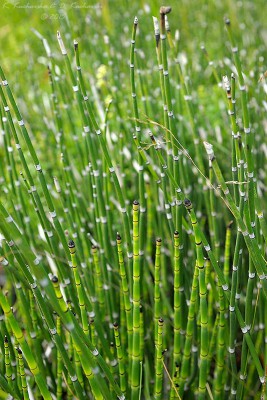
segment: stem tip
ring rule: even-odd
[[[160,13],[161,15],[165,15],[171,12],[172,8],[169,6],[161,6],[160,9]]]
[[[121,236],[118,232],[117,234],[117,238],[116,236],[117,241],[120,241],[121,240]]]
[[[191,201],[187,198],[184,200],[184,204],[186,208],[188,208],[192,205]]]
[[[68,243],[68,247],[70,248],[74,248],[75,246],[75,244],[73,240],[70,240]]]

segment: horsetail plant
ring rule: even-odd
[[[57,37],[60,52],[56,48],[55,21],[35,27],[33,40],[23,56],[13,28],[14,49],[11,40],[4,42],[9,48],[9,56],[1,58],[0,77],[0,115],[1,119],[0,164],[0,399],[7,399],[150,399],[264,399],[266,395],[267,336],[266,223],[264,216],[266,205],[265,141],[266,75],[264,68],[264,45],[260,44],[261,14],[256,3],[246,17],[238,5],[228,4],[230,19],[225,19],[226,37],[219,47],[218,27],[224,22],[212,21],[211,14],[220,14],[220,4],[212,3],[204,20],[196,0],[189,6],[181,2],[178,16],[175,4],[161,6],[156,16],[156,5],[138,2],[127,7],[119,0],[115,7],[111,2],[101,2],[100,8],[66,10],[66,18],[60,20]],[[29,61],[22,78],[13,74],[17,69]],[[244,49],[238,50],[239,34],[237,19],[240,25]],[[197,38],[201,35],[206,39],[200,51]],[[233,61],[227,57],[228,45],[232,50]],[[36,37],[41,47],[35,47]],[[210,27],[207,36],[204,26]]]

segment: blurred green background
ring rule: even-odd
[[[70,35],[69,39],[78,38],[82,35],[86,36],[88,41],[95,31],[106,33],[115,38],[121,34],[125,26],[131,27],[132,21],[135,15],[139,16],[141,34],[145,36],[152,33],[152,22],[151,15],[158,15],[160,6],[164,4],[172,6],[172,12],[169,17],[173,29],[179,29],[181,40],[181,48],[187,51],[193,57],[194,53],[199,51],[200,46],[203,42],[211,54],[212,58],[219,59],[225,55],[225,49],[223,45],[226,41],[223,19],[229,16],[234,26],[238,27],[236,34],[239,40],[249,51],[248,57],[253,64],[254,52],[259,48],[264,47],[266,52],[267,32],[266,12],[267,10],[266,1],[262,0],[249,1],[213,0],[179,0],[161,1],[93,0],[47,1],[21,0],[17,1],[3,0],[0,6],[0,39],[1,63],[5,67],[10,69],[13,62],[16,66],[26,67],[28,62],[24,53],[31,54],[35,63],[43,53],[42,47],[30,28],[35,28],[52,42],[58,28],[67,29]],[[55,39],[54,43],[50,43],[53,49],[58,47]]]

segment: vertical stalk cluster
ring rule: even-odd
[[[267,285],[265,200],[266,187],[264,130],[265,86],[263,65],[245,75],[251,61],[238,51],[236,24],[226,20],[226,29],[233,56],[235,74],[221,76],[221,64],[226,75],[230,66],[213,55],[212,63],[204,46],[205,61],[187,38],[191,30],[173,33],[177,9],[162,5],[152,27],[150,7],[142,5],[145,11],[137,11],[131,28],[129,21],[131,10],[120,2],[116,10],[102,2],[102,9],[86,16],[81,8],[76,10],[80,25],[62,22],[57,38],[61,55],[51,50],[57,40],[53,35],[45,37],[34,31],[44,49],[47,71],[41,63],[35,63],[30,77],[25,73],[14,81],[15,63],[6,78],[5,68],[0,67],[0,158],[0,309],[0,399],[31,399],[141,399],[226,398],[237,399],[266,397],[267,329]],[[103,16],[112,15],[103,37]],[[79,37],[74,46],[69,48],[70,35]],[[263,76],[254,88],[255,70]],[[186,5],[180,3],[182,17]],[[151,39],[154,32],[155,45]]]

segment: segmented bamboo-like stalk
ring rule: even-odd
[[[16,360],[14,364],[15,370],[15,375],[17,378],[17,382],[18,390],[21,397],[22,394],[22,385],[20,373],[19,364],[19,357],[18,352],[15,352],[15,356]],[[15,336],[14,341],[14,348],[16,348],[20,345],[19,344],[17,340]],[[11,331],[12,333],[12,330]]]
[[[245,151],[248,171],[247,176],[249,182],[248,185],[248,196],[250,219],[251,223],[251,227],[255,227],[255,203],[254,198],[257,197],[255,179],[257,178],[254,175],[254,155],[253,157],[254,138],[251,130],[248,107],[247,92],[243,74],[242,72],[242,68],[237,46],[234,41],[231,24],[229,19],[226,19],[225,23],[232,48],[232,51],[235,65],[237,70],[239,82],[239,87],[241,94],[242,110],[244,127],[245,139]]]
[[[144,318],[143,307],[140,303],[140,360],[143,360],[144,356],[144,348],[145,342],[144,344],[145,335]],[[143,366],[141,362],[141,373],[140,382],[142,382],[142,374]]]
[[[122,347],[121,349],[121,344],[119,331],[119,327],[117,323],[116,322],[113,324],[114,328],[115,343],[116,345],[117,354],[119,369],[120,383],[120,387],[123,393],[126,394],[127,387],[126,383],[126,379],[125,362]]]
[[[202,266],[198,265],[199,270],[199,284],[200,306],[201,333],[200,338],[201,343],[200,350],[200,357],[199,378],[199,398],[205,398],[207,377],[208,355],[209,345],[208,322],[207,294],[206,284],[205,279],[205,262]]]
[[[74,354],[73,347],[72,338],[70,334],[71,333],[67,331],[66,334],[66,340],[67,352],[70,362],[73,363],[73,352]],[[73,387],[70,375],[68,374],[66,377],[67,383],[66,381],[67,391],[67,399],[70,400],[72,396],[73,391]],[[71,306],[71,302],[67,300],[67,304],[70,311],[72,311]]]
[[[143,360],[140,360],[140,271],[139,248],[139,202],[135,200],[133,203],[133,335],[132,358],[131,383],[131,399],[135,400],[139,399],[140,387],[140,364]]]
[[[9,238],[9,242],[13,251],[16,248],[15,255],[28,281],[31,285],[32,290],[34,290],[35,295],[37,299],[38,304],[49,328],[49,331],[56,343],[56,344],[60,351],[71,377],[75,389],[80,397],[84,398],[82,391],[76,376],[73,368],[69,360],[65,349],[58,335],[52,319],[50,314],[47,308],[44,304],[44,300],[36,284],[27,268],[26,269],[19,250],[10,239],[9,234],[6,230],[5,233],[6,238]],[[17,338],[19,343],[24,352],[26,359],[28,363],[26,348],[27,351],[27,345],[25,346],[24,342],[22,342],[23,335],[21,335],[21,339]],[[40,379],[39,377],[40,373],[37,365],[34,364],[34,374],[37,384],[39,385]],[[51,288],[50,287],[48,279],[46,283],[47,288]],[[8,313],[11,322],[13,314]],[[15,336],[20,335],[20,331],[19,330]],[[70,320],[66,325],[70,326]],[[39,389],[44,391],[41,385]],[[41,265],[37,268],[42,270]],[[55,300],[52,295],[53,302],[55,302]],[[64,299],[61,299],[63,302],[64,304]],[[58,282],[56,277],[55,281]],[[51,296],[53,292],[50,292]],[[58,288],[59,292],[60,297],[60,291]],[[17,322],[14,318],[15,323]],[[17,325],[15,324],[15,328]]]
[[[74,343],[75,350],[78,354],[82,363],[82,366],[86,377],[89,381],[90,384],[92,388],[92,390],[96,390],[97,395],[101,398],[103,397],[99,394],[99,388],[97,388],[93,381],[94,379],[93,373],[88,361],[90,361],[85,359],[85,358],[82,351],[76,343]],[[70,305],[68,306],[64,300],[63,297],[59,284],[58,280],[59,279],[55,276],[52,277],[52,282],[55,290],[56,296],[59,302],[61,308],[64,314],[71,312]],[[65,365],[67,364],[67,366],[70,372],[70,376],[75,378],[72,378],[74,382],[78,381],[74,368],[66,358],[66,354],[61,352],[61,354],[64,361]],[[88,333],[85,334],[88,335]]]
[[[58,306],[53,289],[51,292],[51,287],[48,283],[45,289],[47,289],[53,305],[63,320],[69,330],[72,334],[76,350],[81,353],[81,360],[84,369],[88,368],[88,364],[94,368],[94,364],[96,361],[104,371],[108,379],[112,384],[119,398],[123,399],[124,397],[120,389],[113,379],[108,367],[101,356],[98,351],[87,338],[83,336],[84,334],[77,322],[73,314],[69,312],[67,314],[68,308],[62,298],[60,298],[61,294],[60,289],[57,295],[61,304],[59,308]],[[61,341],[59,339],[47,309],[44,305],[44,301],[37,286],[29,272],[25,267],[20,255],[19,249],[16,248],[16,252],[14,254],[17,259],[27,278],[35,292],[39,306],[40,306],[50,329],[50,332],[55,340],[64,360],[64,362],[68,367],[69,371],[72,368],[69,362],[65,351]],[[98,381],[98,386],[103,392],[107,399],[110,399],[104,382],[99,373],[94,376]],[[73,378],[73,383],[81,398],[83,398],[80,385],[74,372],[70,373]],[[9,243],[11,243],[11,239],[7,230],[4,230],[6,238],[9,238]],[[16,246],[13,241],[10,249],[14,250]],[[88,349],[83,345],[84,341],[87,343]],[[3,231],[3,226],[0,227]]]
[[[43,376],[47,375],[47,369],[45,365],[44,360],[42,356],[42,341],[40,331],[40,329],[38,325],[38,319],[36,310],[35,305],[35,299],[33,294],[31,290],[26,291],[28,292],[30,303],[30,313],[28,313],[31,319],[32,323],[31,325],[30,323],[31,328],[30,335],[32,341],[31,345],[34,349],[35,357],[36,355],[36,360]]]
[[[261,323],[260,321],[259,327],[259,331],[257,332],[255,328],[255,334],[257,333],[257,337],[255,345],[255,347],[258,355],[262,352],[262,344],[263,340],[265,343],[266,339],[265,333],[266,331],[266,324]],[[252,363],[248,369],[248,373],[242,377],[241,377],[244,382],[244,387],[252,385],[254,377],[255,369],[255,365],[253,364]],[[262,317],[264,321],[266,311],[264,306],[264,310],[262,310]],[[262,293],[258,294],[262,297],[264,297]],[[262,385],[265,386],[265,392],[266,390],[266,385]]]
[[[166,93],[164,89],[164,85],[163,70],[161,52],[160,31],[158,19],[155,17],[153,17],[154,29],[156,45],[156,50],[158,66],[160,81],[161,94],[162,100],[163,112],[164,122],[164,126],[168,127],[168,118],[166,100]]]
[[[225,344],[226,344],[225,336],[226,332],[225,327],[225,300],[222,288],[220,282],[218,282],[219,300],[219,317],[217,337],[216,358],[215,380],[214,381],[214,398],[219,400],[222,396],[223,390],[223,374],[225,366],[225,358],[226,348]]]
[[[199,167],[202,172],[204,169],[204,165],[199,144],[198,130],[197,123],[197,119],[196,114],[194,109],[193,98],[192,94],[186,82],[186,78],[183,73],[181,65],[178,60],[177,54],[174,51],[174,45],[172,36],[171,31],[169,25],[169,21],[168,23],[167,36],[171,49],[173,52],[173,57],[175,61],[176,65],[177,74],[179,78],[180,84],[181,98],[184,102],[189,117],[189,121],[193,138],[194,145],[196,154],[196,159]],[[202,182],[202,178],[203,177],[199,176],[200,182]],[[165,15],[165,23],[167,27],[166,20],[167,15]],[[187,171],[182,171],[185,172]],[[204,196],[205,198],[205,193]]]
[[[255,286],[255,276],[256,278],[255,268],[252,262],[251,257],[249,257],[249,265],[246,296],[245,313],[245,322],[247,326],[251,329],[253,320],[253,316],[255,312],[255,308],[253,305],[253,290]],[[247,373],[248,352],[248,348],[244,338],[243,338],[241,358],[241,367],[239,377],[239,381],[237,391],[237,398],[242,398],[243,394],[244,385]]]
[[[7,104],[2,87],[0,85],[0,95],[6,111],[8,120],[16,145],[26,176],[29,182],[30,187],[30,191],[37,205],[38,213],[39,218],[40,216],[40,222],[43,228],[47,241],[51,247],[53,254],[57,254],[57,249],[53,235],[53,231],[51,230],[51,226],[47,219],[38,193],[21,147],[20,143],[10,112],[10,110]],[[54,219],[55,227],[58,231],[60,237],[62,240],[62,233],[64,237],[64,234],[60,225],[55,212],[50,210],[54,209],[51,198],[46,185],[42,171],[42,169],[39,169],[39,163],[37,164],[39,173],[40,171],[42,173],[38,175],[44,191],[47,195],[47,201],[51,200],[49,209],[50,211],[51,218]],[[10,102],[11,102],[18,119],[22,125],[20,125],[23,134],[28,146],[33,147],[23,121],[18,115],[20,115],[13,97],[12,93],[7,83],[6,88]],[[70,292],[70,296],[76,305],[76,301],[71,284],[68,289]],[[65,280],[68,281],[68,279],[65,273],[64,268],[61,267],[59,262],[58,266]],[[0,77],[3,72],[0,66]],[[31,154],[32,158],[34,158],[34,154]],[[35,159],[36,164],[39,159]],[[66,242],[64,238],[62,243]]]
[[[219,256],[219,249],[220,245],[219,236],[219,227],[217,219],[217,215],[216,208],[215,203],[216,205],[215,194],[213,188],[214,187],[210,187],[210,192],[209,196],[210,202],[210,209],[211,217],[209,220],[210,232],[211,242],[214,249],[214,252],[217,259]],[[209,181],[211,182],[211,186],[213,183],[213,172],[210,162],[209,165]]]
[[[160,9],[160,31],[161,47],[162,65],[163,71],[162,69],[163,76],[164,88],[166,101],[168,120],[168,127],[172,133],[175,131],[174,116],[172,105],[170,81],[169,79],[168,64],[167,54],[166,35],[165,16],[171,12],[171,7],[163,6]],[[168,150],[169,148],[169,155],[174,155],[173,136],[169,138]],[[174,165],[178,166],[178,162]]]
[[[51,227],[46,217],[42,204],[31,174],[23,152],[20,143],[10,112],[3,90],[0,84],[0,94],[2,102],[6,111],[7,118],[12,135],[14,139],[19,156],[28,181],[29,183],[29,187],[30,193],[33,197],[38,207],[38,214],[37,214],[40,218],[40,222],[43,228],[47,241],[52,245],[51,241],[51,237],[53,237],[53,232],[51,231]]]
[[[244,202],[246,201],[245,192],[245,188],[242,182],[245,178],[244,173],[244,164],[243,157],[244,159],[244,154],[240,145],[236,146],[237,159],[238,159],[239,172],[240,190],[239,188],[240,198],[244,200],[242,204],[240,200],[239,208],[241,216],[244,207],[244,213],[246,224],[249,228],[249,235],[253,235],[253,232],[250,226],[253,228],[254,223],[251,223],[251,217],[248,213],[248,208]],[[255,269],[250,256],[249,259],[249,276],[247,288],[247,292],[246,311],[245,321],[247,326],[251,326],[252,313],[252,295],[255,277]],[[243,339],[241,363],[240,379],[238,387],[237,396],[241,398],[242,394],[242,389],[244,381],[246,365],[247,351],[247,345]],[[240,136],[236,122],[235,117],[235,104],[233,99],[231,100],[231,90],[228,84],[227,91],[227,96],[230,100],[229,115],[231,116],[231,120],[234,137],[235,139],[238,135],[240,141]],[[233,90],[235,90],[235,86],[233,84]],[[233,78],[231,81],[233,82]]]
[[[123,294],[124,306],[126,317],[128,349],[128,364],[127,364],[129,368],[128,379],[131,377],[130,372],[130,366],[132,361],[133,335],[133,327],[132,306],[130,300],[129,292],[129,288],[126,274],[123,255],[122,248],[122,243],[121,236],[117,233],[117,243],[118,253],[119,271],[121,279],[121,285]]]
[[[0,66],[0,76],[2,80],[2,84],[5,88],[8,97],[14,111],[23,137],[25,141],[31,156],[33,162],[38,173],[38,177],[49,209],[50,214],[57,232],[65,250],[67,249],[67,245],[64,233],[56,213],[52,198],[47,188],[47,186],[40,163],[39,159],[34,148],[32,143],[27,129],[25,125],[21,114],[16,103],[11,90],[9,86],[4,73]],[[9,112],[9,109],[6,111]]]
[[[97,159],[96,142],[91,133],[94,130],[97,135],[101,135],[101,141],[105,147],[105,142],[99,129],[95,127],[96,121],[90,104],[88,100],[88,96],[86,92],[79,58],[78,43],[76,40],[74,43],[78,80],[80,87],[78,86],[71,68],[69,59],[61,37],[58,31],[58,39],[62,54],[64,57],[67,68],[73,85],[73,89],[78,101],[78,103],[84,126],[84,133],[89,152],[89,157],[88,161],[92,164],[93,176],[93,186],[96,190],[94,200],[97,220],[99,223],[99,229],[101,229],[98,234],[98,239],[101,244],[102,248],[104,248],[109,257],[112,257],[108,243],[107,215],[102,194],[102,184],[100,178],[101,169],[99,167],[101,163],[101,159]],[[105,284],[108,285],[108,272],[104,269],[104,274]],[[84,109],[84,105],[86,109],[87,114]],[[62,50],[62,46],[64,47],[64,51]],[[83,103],[82,99],[84,100],[84,104]]]
[[[198,281],[199,277],[199,270],[196,264],[194,271],[191,292],[190,301],[188,311],[187,323],[186,330],[186,336],[183,351],[183,355],[181,365],[181,370],[179,380],[179,393],[180,397],[183,397],[186,382],[189,377],[190,365],[190,359],[192,355],[191,351],[194,331],[195,320],[197,312],[196,307],[196,303],[198,295],[199,285]]]
[[[95,293],[99,306],[99,311],[102,318],[105,314],[105,292],[104,294],[102,275],[99,263],[98,252],[97,246],[93,246],[92,249],[93,260],[94,264],[95,272],[94,276],[95,282]]]
[[[124,302],[124,298],[122,288],[121,282],[120,284],[119,302],[120,308],[120,335],[122,348],[125,350],[125,361],[127,364],[127,353],[128,349],[127,342],[128,344],[127,325],[126,314]],[[129,357],[131,363],[131,356],[130,358]]]
[[[164,322],[162,318],[158,319],[157,339],[155,342],[156,352],[155,373],[155,378],[154,397],[155,399],[160,400],[164,394],[163,391],[163,337],[162,339],[163,331],[163,326]]]
[[[197,257],[196,265],[199,270],[199,289],[200,303],[199,307],[200,315],[200,322],[201,326],[200,335],[200,355],[199,378],[199,391],[198,395],[201,399],[205,398],[206,389],[207,371],[207,364],[209,341],[207,324],[208,326],[207,300],[206,298],[207,294],[205,278],[204,261],[204,257],[202,247],[202,241],[200,231],[194,211],[192,209],[192,204],[189,199],[185,199],[184,204],[189,214],[193,228],[195,240],[196,249]]]
[[[176,371],[176,365],[181,363],[181,329],[182,325],[181,310],[181,297],[183,288],[181,285],[180,257],[180,249],[179,232],[175,230],[174,235],[174,339],[173,362],[173,375]]]
[[[52,398],[47,388],[45,381],[43,377],[40,373],[40,371],[30,348],[24,337],[23,333],[20,327],[13,314],[7,299],[0,290],[0,303],[5,315],[9,322],[13,333],[20,345],[23,351],[26,360],[31,371],[35,378],[37,384],[45,400],[46,399],[52,399]]]
[[[231,82],[231,86],[227,76],[223,76],[223,80],[226,91],[228,103],[228,113],[230,117],[231,122],[233,143],[232,154],[232,170],[234,182],[237,182],[236,178],[238,178],[239,186],[239,190],[235,189],[234,192],[234,196],[236,204],[240,205],[242,201],[245,201],[246,189],[244,184],[245,180],[245,166],[246,168],[244,151],[242,147],[242,140],[237,123],[235,109],[235,98],[233,97],[235,92],[235,81],[232,77]],[[233,186],[237,188],[237,185]]]
[[[238,279],[239,261],[241,245],[242,241],[242,237],[240,232],[238,232],[236,240],[236,244],[235,249],[232,270],[232,274],[231,291],[229,309],[230,313],[229,320],[229,344],[228,349],[231,368],[231,392],[233,395],[236,391],[237,368],[236,357],[236,342],[237,328],[235,311],[236,301],[238,289]]]
[[[69,240],[68,246],[70,251],[72,266],[74,277],[74,279],[77,291],[79,301],[79,305],[81,312],[82,327],[85,335],[89,337],[89,326],[87,314],[85,304],[85,295],[84,291],[77,268],[77,264],[75,252],[76,252],[75,248],[75,244],[73,240]],[[98,387],[94,380],[93,375],[91,370],[90,372],[90,367],[87,367],[87,377],[90,377],[90,383],[93,392],[96,399],[102,399],[102,396]],[[76,363],[76,369],[78,364],[80,369],[80,361],[78,357]],[[75,349],[77,353],[79,356],[79,352]],[[82,376],[79,381],[82,382]]]
[[[232,175],[234,183],[238,180],[238,170],[240,167],[239,160],[237,160],[237,153],[236,144],[239,138],[238,125],[237,125],[235,116],[236,112],[236,98],[235,100],[236,84],[235,76],[232,72],[231,77],[231,85],[226,88],[227,94],[227,98],[229,106],[228,112],[230,116],[232,127]],[[236,204],[239,204],[239,195],[238,186],[234,184],[234,196]]]
[[[160,274],[160,267],[161,249],[161,245],[162,241],[159,237],[156,241],[156,248],[155,263],[154,284],[154,341],[157,346],[158,334],[158,323],[160,316],[162,313],[162,306],[160,292],[160,283],[161,279]]]
[[[84,372],[84,373],[90,384],[95,395],[97,399],[102,399],[101,391],[100,387],[100,383],[94,383],[94,376],[90,364],[90,360],[86,359],[84,353],[81,349],[74,340],[73,346],[74,345],[75,350],[80,358]],[[64,314],[68,313],[72,313],[71,308],[65,302],[59,286],[58,280],[55,275],[52,279],[53,284],[56,294],[58,300],[60,304],[62,310]],[[75,373],[72,365],[67,361],[67,365],[71,372],[70,376],[75,377],[74,382],[79,381]],[[65,364],[66,364],[66,355],[61,353]],[[95,369],[96,378],[99,374],[99,370]],[[106,389],[102,387],[105,393]]]
[[[13,206],[15,214],[16,214],[19,222],[25,234],[27,234],[33,240],[32,236],[28,229],[28,223],[23,217],[23,215],[27,215],[27,210],[25,204],[25,202],[20,189],[20,182],[18,178],[18,175],[16,167],[16,162],[14,153],[12,145],[12,139],[9,126],[8,125],[8,121],[6,117],[4,117],[0,107],[0,113],[2,133],[7,161],[7,170],[9,174],[12,191],[14,202]]]
[[[233,221],[232,221],[227,225],[226,230],[225,244],[224,259],[224,276],[227,283],[229,280],[230,261],[231,247],[230,249],[231,244],[232,232],[232,225]]]
[[[84,83],[79,62],[78,53],[78,44],[76,41],[75,46],[76,58],[76,62],[78,74],[79,83],[81,88],[82,93],[89,116],[88,122],[89,124],[91,120],[92,127],[97,136],[107,164],[109,171],[113,178],[113,181],[118,199],[120,204],[121,211],[123,215],[123,220],[125,236],[126,241],[129,255],[131,260],[132,249],[131,251],[130,230],[130,223],[126,208],[125,201],[119,182],[118,178],[109,153],[104,139],[102,135],[94,115],[91,107],[88,101],[88,97],[86,92]],[[64,56],[67,65],[68,71],[71,77],[74,84],[75,90],[78,96],[79,103],[81,103],[81,98],[77,89],[76,91],[76,85],[75,80],[72,73],[68,56],[67,57],[67,52],[59,32],[58,33],[58,38],[61,49],[61,51]],[[85,130],[87,134],[87,129],[85,129]]]
[[[74,351],[74,355],[75,367],[78,380],[83,390],[84,390],[84,385],[83,372],[79,356],[77,352],[78,351]],[[101,396],[102,398],[102,395]]]
[[[22,385],[23,397],[25,400],[29,400],[29,395],[27,386],[27,382],[26,377],[24,365],[22,354],[22,352],[20,348],[17,348],[18,355],[19,361],[19,368],[21,379]]]
[[[227,204],[230,210],[234,216],[240,229],[243,236],[256,269],[258,275],[263,287],[264,292],[267,298],[267,283],[265,275],[266,263],[263,259],[257,246],[254,233],[248,233],[251,231],[251,227],[248,227],[241,217],[240,212],[236,206],[226,184],[216,159],[211,144],[204,142],[206,150],[212,163],[212,166],[219,183],[226,198]]]
[[[219,321],[219,314],[217,313],[214,323],[211,335],[209,346],[208,363],[208,369],[209,369],[211,361],[214,355],[216,347],[217,334],[217,330]]]
[[[167,6],[162,6],[160,9],[160,30],[162,65],[162,70],[164,86],[164,100],[166,100],[166,104],[168,119],[168,123],[167,128],[169,128],[169,132],[167,135],[167,156],[169,156],[167,159],[168,166],[173,173],[175,178],[179,185],[181,184],[181,172],[183,164],[182,165],[181,158],[182,152],[178,151],[178,148],[175,142],[177,139],[175,133],[176,126],[174,117],[172,95],[171,91],[171,87],[168,68],[167,48],[166,39],[166,23],[168,28],[169,26],[167,16],[171,11],[171,7]],[[181,208],[182,204],[181,200],[176,198],[176,192],[174,188],[172,188],[172,200],[171,205],[174,206],[175,204],[175,227],[182,235],[182,210]],[[169,160],[172,156],[172,161],[170,162]],[[167,30],[169,31],[169,27]]]
[[[57,383],[56,392],[57,400],[60,400],[62,397],[63,389],[62,385],[63,383],[63,379],[62,375],[63,371],[63,362],[62,357],[60,351],[57,351]],[[59,336],[62,337],[62,330],[60,318],[57,314],[56,319],[56,328]]]
[[[5,366],[5,376],[9,385],[13,384],[12,383],[12,372],[11,363],[9,346],[9,342],[7,337],[5,334],[4,343],[4,348],[5,354],[4,352]]]
[[[78,48],[78,43],[76,40],[74,44],[76,59],[76,64],[79,84],[89,118],[86,115],[83,108],[81,95],[79,89],[75,82],[74,76],[72,72],[69,59],[66,50],[59,32],[58,33],[58,38],[62,54],[63,54],[71,78],[74,85],[75,90],[85,126],[84,125],[85,134],[88,140],[88,143],[95,181],[96,183],[97,196],[99,200],[100,208],[100,220],[103,226],[105,248],[109,258],[113,255],[110,252],[110,247],[108,244],[108,234],[106,213],[103,200],[99,177],[99,171],[96,158],[95,160],[96,148],[92,145],[96,146],[96,141],[91,142],[89,135],[90,130],[94,132],[101,147],[109,171],[112,175],[112,179],[123,216],[124,231],[128,250],[129,266],[131,268],[132,254],[130,236],[130,230],[129,219],[122,190],[109,153],[106,142],[99,127],[93,112],[92,107],[89,101],[84,82],[80,64]],[[113,302],[110,292],[109,282],[111,278],[110,273],[106,272],[106,263],[103,262],[104,284],[106,285],[107,289],[108,306],[112,308]],[[129,269],[129,277],[131,280],[130,268]],[[113,314],[113,310],[111,310],[110,316]],[[102,235],[100,235],[100,240],[102,239]]]
[[[139,243],[140,247],[139,256],[140,254],[140,262],[142,266],[145,241],[146,208],[145,192],[144,175],[144,162],[140,152],[138,152],[138,195],[140,206],[140,219],[139,223],[140,235]],[[138,23],[138,19],[139,18],[135,17],[132,32],[130,55],[130,77],[132,94],[133,106],[135,122],[135,134],[133,135],[136,143],[140,146],[141,128],[139,122],[139,114],[135,81],[134,65],[135,61],[135,48],[136,34]]]

